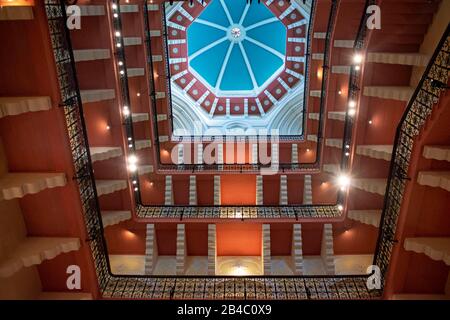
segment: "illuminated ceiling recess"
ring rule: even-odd
[[[170,7],[166,14],[168,38],[168,47],[171,78],[173,125],[174,136],[223,135],[253,135],[261,130],[278,130],[280,135],[299,136],[303,134],[302,126],[303,102],[305,82],[304,76],[310,8],[295,1],[251,2],[236,0],[213,0],[203,2],[179,2]]]

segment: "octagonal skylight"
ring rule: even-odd
[[[286,28],[280,20],[264,5],[247,5],[245,1],[239,0],[225,1],[213,0],[190,25],[187,31],[187,40],[189,67],[194,74],[206,84],[208,88],[218,96],[234,96],[238,95],[257,96],[284,68],[286,49]]]
[[[301,1],[271,0],[246,2],[242,0],[196,0],[191,2],[185,1],[176,2],[166,8],[167,60],[169,65],[170,75],[172,130],[174,136],[223,135],[230,131],[279,130],[280,135],[298,136],[303,135],[303,98],[305,86],[305,69],[307,60],[306,56],[311,6]]]

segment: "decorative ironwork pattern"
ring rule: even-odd
[[[342,213],[336,205],[324,206],[326,205],[312,206],[266,206],[262,207],[254,206],[212,206],[208,207],[194,206],[146,206],[138,205],[136,209],[136,215],[140,218],[173,218],[182,220],[185,219],[243,219],[296,219],[294,220],[309,218],[337,218],[341,217]]]
[[[160,157],[160,148],[156,101],[155,84],[155,80],[152,72],[148,76],[152,106],[153,118],[152,118],[155,152],[158,172],[162,173],[185,172],[240,172],[255,173],[270,166],[259,164],[186,164],[182,165],[162,163]],[[323,113],[325,102],[325,93],[321,98],[321,112],[319,122],[319,139],[316,145],[317,150],[315,163],[280,163],[278,166],[280,171],[285,172],[292,172],[309,174],[320,171],[320,153],[322,142],[322,132]],[[324,72],[322,80],[322,90],[325,90],[329,72],[327,70],[330,57],[331,35],[336,19],[336,15],[338,0],[333,0],[331,5],[329,21],[327,29],[327,36],[325,40],[324,68]],[[162,30],[164,57],[166,76],[166,84],[168,92],[166,96],[168,100],[168,119],[172,120],[172,116],[171,109],[172,103],[171,99],[170,68],[168,60],[168,36],[165,15],[166,6],[162,5]],[[304,104],[308,105],[309,81],[311,54],[311,41],[308,41],[306,48],[307,63],[305,65],[305,83]],[[147,28],[146,33],[147,60],[149,65],[149,70],[153,70],[153,57],[151,47],[151,41],[147,11],[144,12],[144,24]],[[308,39],[311,39],[313,30],[312,23],[315,13],[317,1],[311,0],[311,18],[308,33]],[[297,141],[299,136],[279,136],[280,140],[285,141]],[[227,136],[217,137],[213,141],[226,141]],[[255,137],[238,138],[247,141],[257,141]],[[303,128],[305,127],[306,117],[304,113],[303,120]],[[188,137],[183,137],[183,141],[189,141]],[[197,137],[192,137],[190,141],[196,141]],[[208,137],[203,140],[208,142]],[[269,141],[270,137],[265,137]]]
[[[75,69],[73,53],[71,45],[69,31],[66,27],[67,16],[64,4],[57,0],[45,0],[45,6],[57,73],[61,99],[61,105],[64,109],[67,131],[72,155],[75,174],[74,178],[77,182],[90,246],[92,253],[100,289],[103,290],[109,280],[109,267],[106,255],[106,247],[103,235],[103,228],[96,190],[86,130],[80,93]]]
[[[342,216],[342,212],[338,209],[338,205],[343,199],[343,193],[338,191],[336,204],[316,206],[290,206],[258,207],[210,207],[156,206],[150,206],[142,203],[139,191],[135,192],[137,206],[136,213],[139,218],[214,218],[249,219],[272,218],[337,218]],[[153,113],[152,122],[154,133],[158,170],[158,174],[170,174],[176,172],[224,172],[235,172],[258,173],[263,169],[270,169],[270,165],[254,164],[162,164],[160,160],[160,150],[156,103],[155,82],[153,68],[152,51],[147,4],[144,4],[144,24],[146,28],[146,39],[147,59],[150,72],[148,81]],[[322,93],[320,100],[319,139],[317,145],[317,155],[316,162],[308,164],[294,163],[281,163],[276,165],[275,171],[283,173],[297,172],[310,173],[319,172],[321,145],[323,141],[322,132],[326,99],[326,93]],[[326,92],[328,81],[328,67],[331,57],[331,51],[332,35],[336,21],[339,0],[333,0],[331,4],[329,19],[326,33],[322,85],[322,92]],[[163,35],[164,39],[163,43],[166,53],[165,62],[168,90],[170,90],[170,68],[168,64],[168,58],[167,30],[165,18],[165,8],[163,5],[162,12]],[[309,31],[309,37],[312,37],[312,23],[317,2],[313,0]],[[308,41],[307,53],[308,61],[310,61],[311,41]],[[139,187],[139,179],[132,177],[135,182]],[[307,90],[305,90],[305,102],[308,96]],[[169,106],[171,105],[169,91]],[[225,136],[222,141],[227,141]],[[270,137],[265,138],[270,142]],[[348,161],[347,157],[342,161]],[[306,67],[310,66],[307,62]]]
[[[236,299],[259,300],[270,300],[281,299],[285,300],[328,299],[371,299],[375,297],[373,293],[367,290],[366,283],[367,278],[363,276],[323,277],[242,277],[238,278],[222,277],[162,277],[158,278],[134,277],[117,277],[110,279],[102,295],[106,298],[163,299]]]
[[[366,284],[367,276],[308,276],[274,277],[194,277],[120,276],[111,274],[107,248],[103,233],[103,227],[97,195],[83,113],[83,108],[77,78],[69,31],[66,27],[67,18],[64,3],[59,0],[46,0],[45,5],[60,89],[62,102],[65,114],[74,167],[82,205],[84,218],[101,293],[104,298],[151,299],[303,299],[370,299],[378,296],[378,292],[368,290]],[[271,210],[281,216],[280,208],[261,208]],[[292,215],[288,208],[287,215]]]
[[[329,79],[329,75],[330,63],[331,57],[333,32],[336,20],[338,5],[339,7],[340,0],[333,0],[331,4],[325,41],[324,57],[322,69],[322,76],[321,93],[319,115],[319,126],[317,135],[316,152],[316,157],[319,162],[321,157],[322,152],[323,138],[323,129],[324,115],[326,107],[327,99],[327,91]],[[343,162],[347,159],[342,159]],[[344,149],[345,143],[343,146],[343,151]]]
[[[350,163],[350,159],[347,147],[348,145],[349,149],[352,145],[352,136],[355,120],[348,112],[349,109],[347,109],[344,128],[343,146],[341,160],[341,171],[349,170]],[[362,17],[353,49],[355,54],[361,53],[365,48],[367,46],[366,39],[368,29],[367,27],[367,22],[370,17],[370,13],[366,13],[369,6],[375,5],[380,1],[376,0],[366,0]],[[360,94],[360,87],[362,83],[361,73],[352,65],[351,67],[348,91],[348,102],[353,101],[357,101]]]
[[[448,26],[423,76],[410,101],[397,129],[385,199],[380,226],[380,231],[376,251],[374,258],[374,264],[380,268],[383,278],[382,285],[384,286],[385,278],[388,268],[392,252],[397,226],[397,222],[403,200],[405,190],[408,180],[409,167],[416,138],[427,121],[437,103],[442,92],[447,85],[449,79],[448,75],[450,68],[450,26]],[[438,88],[443,84],[444,88]]]

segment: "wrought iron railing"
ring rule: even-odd
[[[324,123],[324,115],[326,107],[327,99],[327,91],[329,80],[329,72],[330,66],[332,45],[332,41],[337,12],[339,6],[340,0],[333,0],[331,4],[325,40],[324,58],[322,68],[322,76],[321,93],[319,115],[319,125],[317,135],[316,158],[316,162],[320,162],[322,152],[324,129],[323,131]]]
[[[239,219],[243,220],[264,219],[283,219],[297,221],[300,219],[341,219],[342,213],[338,205],[303,205],[269,206],[154,206],[138,204],[136,207],[136,215],[140,218],[170,218],[183,220],[184,219]]]
[[[106,254],[107,250],[103,234],[103,227],[90,154],[86,127],[84,119],[82,103],[75,66],[69,31],[66,26],[67,17],[65,4],[58,0],[45,0],[45,7],[48,23],[50,37],[52,45],[60,91],[60,104],[64,110],[69,142],[72,154],[74,173],[73,179],[77,182],[89,244],[91,249],[97,275],[100,290],[104,290],[110,278],[109,265]]]
[[[356,118],[349,113],[350,108],[347,105],[343,141],[343,146],[341,158],[341,171],[348,171],[350,168],[350,149],[352,146],[353,130]],[[366,40],[368,31],[367,22],[370,16],[367,12],[367,7],[378,4],[379,0],[366,0],[363,13],[363,17],[360,23],[354,46],[354,54],[362,54],[368,44]],[[361,72],[356,68],[356,64],[351,66],[348,90],[348,104],[353,101],[353,102],[357,103],[360,94],[361,78]]]
[[[236,219],[252,219],[275,218],[289,219],[318,218],[339,218],[343,215],[340,209],[345,194],[338,190],[335,204],[323,205],[260,206],[167,206],[149,205],[142,203],[140,195],[136,199],[137,206],[136,211],[137,216],[141,218],[159,218],[194,219],[198,218],[211,219],[229,218]],[[220,172],[224,173],[233,172],[259,173],[263,169],[269,169],[271,165],[253,164],[184,164],[180,165],[174,164],[162,164],[160,160],[159,138],[155,90],[155,80],[153,76],[153,64],[147,5],[144,4],[144,24],[146,28],[146,35],[147,61],[149,65],[149,82],[153,116],[153,122],[157,162],[158,162],[158,174],[169,174],[175,172]],[[326,92],[328,84],[328,72],[331,56],[332,35],[334,28],[339,0],[333,0],[331,4],[326,35],[323,65],[324,71],[322,81],[322,92]],[[300,167],[305,174],[319,171],[320,158],[316,157],[316,162],[309,164],[283,163],[277,164],[277,171],[282,173],[289,172],[297,172]],[[317,153],[320,157],[322,138],[323,118],[326,102],[326,93],[322,93],[320,101],[319,133],[317,147]],[[170,88],[170,68],[168,62],[168,49],[165,7],[162,15],[164,45],[166,53],[165,66],[168,77],[167,84]],[[312,7],[312,13],[310,21],[309,34],[310,40],[312,36],[312,23],[316,6],[313,0]],[[311,40],[308,41],[307,57],[309,66]],[[309,96],[305,90],[305,99]],[[134,179],[139,186],[139,179]],[[169,107],[171,103],[169,99]]]
[[[157,162],[157,169],[159,173],[194,172],[233,172],[238,173],[243,172],[252,173],[256,173],[271,166],[259,163],[253,164],[183,164],[183,165],[163,163],[160,157],[160,153],[159,132],[157,118],[152,119],[154,130],[153,134],[155,143]],[[325,104],[326,95],[322,95],[320,102],[320,108],[321,112],[319,122],[319,129],[316,155],[316,160],[312,163],[279,163],[278,165],[281,172],[294,172],[307,174],[320,171],[320,159],[322,142],[323,112]],[[168,92],[168,118],[172,123],[172,104],[170,91],[171,89],[169,58],[168,49],[168,36],[166,22],[166,9],[164,5],[162,8],[163,44],[165,54],[166,84]],[[309,95],[309,79],[311,55],[311,42],[313,30],[312,24],[316,8],[316,1],[311,0],[311,17],[309,22],[308,37],[306,52],[305,77],[304,106],[308,105]],[[333,30],[336,19],[336,11],[338,0],[333,0],[331,5],[329,21],[327,29],[327,36],[325,40],[324,67],[328,68],[330,58],[331,34]],[[280,141],[293,141],[298,140],[298,136],[279,136]],[[328,71],[323,73],[322,84],[322,89],[326,89],[328,81]],[[214,136],[213,141],[227,141],[227,136]],[[152,112],[157,116],[156,100],[153,99],[152,106]],[[153,74],[148,77],[154,89],[155,87],[155,80]],[[236,137],[248,141],[252,141],[258,137]],[[148,62],[153,65],[151,51],[148,51]],[[303,118],[303,128],[305,128],[306,116],[304,111]],[[191,137],[191,141],[196,141],[197,137]],[[262,137],[269,141],[271,136]],[[183,142],[190,139],[184,137]],[[147,40],[151,41],[150,36]],[[148,15],[144,17],[148,19]],[[146,24],[148,27],[148,20]]]
[[[434,107],[438,104],[441,93],[446,89],[449,79],[448,74],[450,70],[450,26],[449,24],[430,61],[423,76],[409,102],[405,112],[401,120],[396,133],[391,162],[380,226],[380,230],[373,264],[379,266],[382,276],[382,285],[384,286],[390,260],[395,242],[397,223],[403,202],[406,185],[410,181],[408,178],[411,174],[410,169],[410,163],[415,145],[416,139],[432,113]]]
[[[102,297],[121,298],[177,298],[220,299],[224,298],[269,299],[363,299],[379,295],[378,291],[368,291],[366,285],[367,276],[307,276],[285,277],[172,277],[116,276],[111,274],[106,243],[103,236],[103,228],[90,155],[82,104],[76,73],[69,32],[66,27],[67,18],[64,4],[59,0],[45,0],[45,6],[60,90],[61,104],[64,111],[75,173],[74,177],[78,185],[85,223]],[[443,88],[440,84],[447,85],[450,60],[450,47],[449,28],[448,26],[409,104],[397,130],[378,241],[374,260],[374,264],[380,267],[383,278],[386,274],[393,248],[398,217],[405,189],[414,142],[438,101]],[[360,38],[356,44],[363,49],[363,42]]]
[[[103,234],[103,227],[90,155],[86,127],[84,122],[82,102],[79,89],[69,31],[66,27],[67,16],[65,3],[60,0],[45,0],[45,5],[61,96],[61,105],[64,109],[75,174],[74,178],[77,182],[88,236],[87,240],[91,249],[101,295],[105,298],[174,299],[329,299],[369,299],[377,296],[378,292],[370,291],[366,287],[367,275],[318,276],[291,276],[287,277],[275,276],[262,277],[188,276],[131,276],[113,275],[111,271],[106,243]]]

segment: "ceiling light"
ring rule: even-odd
[[[363,56],[360,54],[355,54],[353,58],[354,63],[356,64],[360,64],[363,60]]]
[[[347,188],[350,184],[351,180],[350,179],[347,175],[340,175],[337,180],[337,182],[340,187]]]
[[[138,158],[134,155],[130,155],[128,158],[128,162],[131,164],[136,164],[138,162]]]

